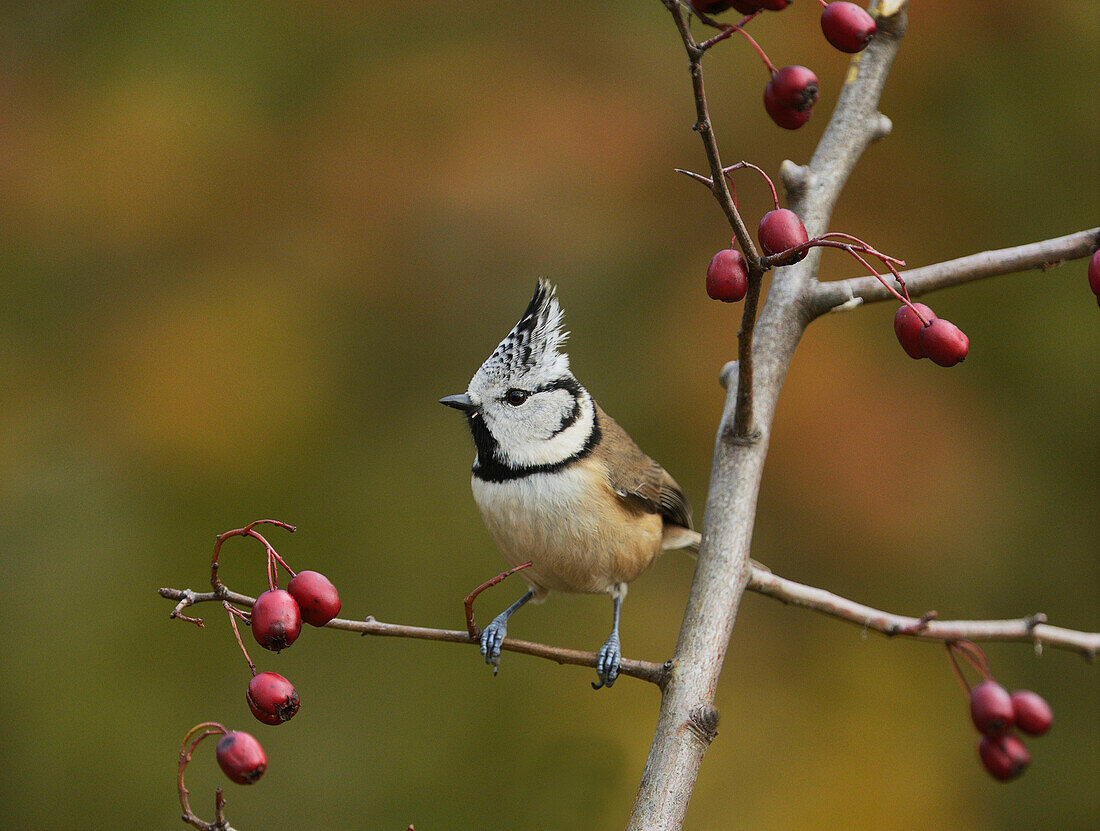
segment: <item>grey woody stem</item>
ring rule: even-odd
[[[1013,247],[983,252],[965,257],[899,272],[912,297],[936,290],[979,280],[1033,269],[1048,270],[1070,260],[1086,257],[1100,247],[1100,228],[1092,228],[1061,237]],[[813,312],[819,315],[834,309],[850,309],[861,303],[889,300],[892,295],[875,277],[866,276],[818,284],[813,297]]]
[[[752,575],[748,560],[757,500],[777,400],[790,360],[806,326],[813,319],[812,302],[821,250],[815,250],[799,263],[776,271],[753,335],[751,390],[740,389],[746,381],[745,367],[739,366],[737,384],[729,377],[726,401],[715,447],[698,564],[672,663],[663,691],[659,719],[627,828],[631,830],[680,830],[704,754],[713,736],[717,713],[712,704],[740,601]],[[878,20],[878,34],[863,53],[856,56],[831,119],[808,166],[797,169],[798,188],[792,188],[794,170],[787,175],[789,206],[801,217],[811,237],[823,232],[845,181],[867,144],[886,133],[888,122],[877,111],[877,103],[905,30],[904,5]],[[752,431],[745,432],[737,410],[742,396],[750,394],[753,408]],[[701,86],[692,65],[693,87],[698,98]],[[721,171],[712,170],[712,181],[721,178]]]

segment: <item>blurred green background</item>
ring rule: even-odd
[[[656,719],[657,691],[629,679],[597,695],[588,672],[509,654],[495,680],[471,648],[307,630],[292,651],[252,657],[297,683],[304,708],[278,729],[255,724],[243,703],[247,672],[223,615],[205,606],[206,630],[170,620],[158,586],[205,588],[214,534],[264,516],[299,525],[269,537],[294,567],[322,569],[340,586],[345,615],[460,629],[462,595],[502,567],[468,493],[473,447],[461,418],[435,401],[459,390],[521,313],[538,274],[559,283],[577,377],[681,483],[701,514],[722,393],[716,373],[733,354],[739,309],[706,300],[702,272],[729,235],[711,198],[672,168],[704,168],[681,45],[660,2],[597,3],[4,3],[0,16],[1,445],[2,681],[7,717],[0,753],[0,825],[11,828],[180,828],[174,783],[177,745],[189,726],[210,718],[254,732],[269,752],[269,773],[252,789],[226,784],[236,828],[619,829],[626,820]],[[760,504],[754,555],[781,573],[893,611],[1004,618],[1041,610],[1066,627],[1099,628],[1100,468],[1097,310],[1080,262],[942,292],[929,301],[971,336],[971,358],[953,371],[909,360],[894,341],[889,304],[819,320],[806,335],[783,392]],[[858,629],[749,595],[743,604],[716,702],[724,716],[688,813],[688,828],[1091,829],[1100,810],[1100,676],[1079,656],[1015,645],[987,649],[1000,680],[1041,691],[1058,714],[1051,735],[1029,743],[1035,762],[1021,781],[1002,787],[981,772],[965,704],[939,647],[861,636]],[[1093,2],[920,2],[882,104],[896,130],[868,151],[831,223],[917,265],[1098,225],[1097,21]],[[776,62],[814,66],[824,89],[813,121],[796,134],[772,126],[759,103],[765,77],[747,45],[732,40],[706,60],[714,118],[727,161],[750,159],[774,173],[784,158],[806,161],[831,109],[848,63],[819,37],[816,4],[806,0],[751,27]],[[668,554],[633,586],[624,613],[625,654],[662,661],[674,645],[694,562]],[[604,598],[558,597],[515,618],[514,636],[591,649],[603,642],[611,608]],[[255,594],[264,584],[260,546],[233,539],[223,553],[229,586]],[[197,810],[208,818],[219,774],[206,746],[188,776]],[[766,209],[763,188],[746,176],[740,202],[750,218]],[[518,595],[518,583],[483,596],[482,620]],[[823,280],[857,273],[840,255],[826,255]]]

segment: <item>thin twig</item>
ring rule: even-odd
[[[387,623],[369,617],[360,621],[336,618],[325,624],[327,628],[360,633],[365,636],[400,637],[450,643],[475,644],[468,631],[433,628]],[[597,667],[598,657],[596,653],[553,646],[506,637],[502,645],[503,650],[540,657],[558,663],[593,668]],[[223,586],[222,590],[200,593],[187,589],[159,588],[160,596],[173,600],[190,599],[190,604],[227,600],[238,605],[252,607],[256,598],[234,592]],[[620,668],[620,675],[626,675],[661,686],[664,682],[667,670],[663,664],[623,658]]]
[[[467,630],[471,640],[478,640],[481,631],[474,621],[473,604],[476,598],[485,590],[498,584],[513,574],[532,565],[531,560],[514,567],[499,574],[475,588],[464,600]]]
[[[711,191],[726,216],[745,258],[749,273],[749,283],[742,313],[741,325],[738,334],[738,356],[739,378],[736,407],[730,438],[740,443],[756,434],[753,424],[753,338],[763,273],[758,252],[736,206],[725,178],[718,146],[710,116],[703,78],[701,63],[704,53],[691,34],[686,10],[678,0],[661,0],[672,15],[688,56],[696,113],[695,131],[700,135],[711,171]]]
[[[1047,625],[1045,616],[1037,615],[1007,620],[932,620],[925,616],[914,618],[887,612],[864,605],[822,589],[798,583],[755,567],[750,578],[749,590],[789,604],[804,607],[890,637],[900,636],[939,642],[967,641],[991,641],[1024,642],[1076,652],[1092,661],[1100,650],[1100,633],[1086,632]]]

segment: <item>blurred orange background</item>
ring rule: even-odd
[[[508,653],[496,679],[471,648],[307,630],[292,651],[252,658],[296,683],[304,704],[294,721],[274,729],[253,722],[243,699],[248,674],[223,614],[208,604],[204,631],[170,619],[158,586],[205,588],[214,534],[264,516],[300,526],[268,537],[294,567],[323,570],[340,586],[345,616],[460,629],[464,593],[503,567],[469,496],[472,444],[462,419],[435,400],[459,391],[523,310],[538,274],[559,284],[576,376],[685,487],[700,520],[722,396],[717,370],[734,355],[739,308],[710,302],[702,289],[706,262],[730,237],[713,199],[672,168],[704,169],[681,43],[660,1],[597,3],[10,3],[0,11],[0,266],[3,270],[0,481],[5,739],[0,745],[0,824],[14,828],[181,828],[174,784],[178,743],[190,725],[212,719],[253,732],[268,750],[270,770],[254,788],[226,785],[235,828],[622,828],[656,723],[657,691],[630,679],[594,694],[588,672]],[[1099,629],[1100,469],[1097,311],[1081,262],[943,291],[927,301],[971,336],[971,358],[952,371],[907,358],[894,340],[889,303],[821,319],[808,330],[785,384],[762,492],[753,554],[780,573],[898,613],[998,619],[1044,611],[1056,625]],[[879,637],[751,594],[743,603],[716,703],[724,716],[689,809],[687,828],[1093,829],[1100,809],[1100,686],[1096,667],[1069,653],[997,644],[986,649],[1002,683],[1039,690],[1057,712],[1053,732],[1029,744],[1035,762],[1021,781],[1000,786],[981,772],[965,704],[940,647]],[[895,132],[868,150],[830,224],[918,265],[1100,225],[1095,8],[1091,2],[965,4],[918,1],[882,104]],[[748,46],[734,38],[706,58],[712,114],[727,163],[747,158],[775,174],[783,158],[806,162],[835,102],[848,62],[821,38],[816,4],[804,0],[751,26],[776,63],[813,66],[823,86],[815,117],[797,134],[772,126],[760,105],[765,76]],[[693,569],[691,559],[670,553],[634,584],[623,612],[624,654],[659,661],[671,654]],[[611,608],[603,598],[559,597],[514,619],[512,635],[591,650],[604,641]],[[261,547],[233,539],[223,550],[223,579],[253,595],[264,585]],[[187,775],[196,809],[208,819],[220,775],[205,745]],[[738,190],[750,227],[767,207],[764,189],[748,175]],[[481,597],[485,620],[521,591],[508,584]],[[826,254],[822,280],[858,273],[840,254]]]

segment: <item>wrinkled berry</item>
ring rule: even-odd
[[[301,630],[302,621],[299,607],[293,596],[284,590],[276,589],[263,592],[257,599],[251,613],[251,626],[254,637],[261,646],[272,651],[278,651],[291,645],[297,638]]]
[[[303,621],[314,626],[323,626],[339,614],[341,607],[341,603],[336,588],[324,575],[314,571],[305,570],[297,573],[287,586],[287,590],[298,603]]]
[[[976,685],[970,692],[970,706],[973,723],[980,732],[989,736],[1001,736],[1008,732],[1015,723],[1015,712],[1012,700],[1007,690],[995,681],[988,680]]]
[[[781,106],[801,111],[811,109],[818,99],[818,78],[808,67],[797,66],[786,66],[776,72],[769,83],[776,102]]]
[[[1030,755],[1023,743],[1013,733],[998,737],[982,736],[979,745],[979,755],[982,763],[988,772],[998,781],[1008,781],[1022,774],[1031,762]]]
[[[266,754],[257,740],[249,734],[241,731],[231,731],[222,737],[218,743],[216,753],[218,762],[224,773],[234,782],[245,785],[254,783],[260,778],[266,769],[267,763]]]
[[[1031,735],[1040,736],[1046,733],[1052,724],[1053,714],[1050,705],[1038,694],[1029,690],[1016,690],[1011,695],[1011,699],[1015,713],[1016,725],[1020,730]]]
[[[725,249],[715,254],[708,266],[706,280],[706,289],[709,297],[726,302],[736,302],[742,300],[747,292],[748,274],[744,258],[740,251],[733,249]]]
[[[896,335],[904,350],[911,358],[918,359],[927,357],[920,345],[919,338],[920,330],[925,324],[909,305],[902,304],[895,315],[894,328]],[[930,322],[936,319],[936,315],[927,305],[920,303],[913,303],[913,307],[920,311],[926,321]]]
[[[823,33],[830,44],[842,52],[855,53],[862,51],[875,35],[877,28],[875,20],[865,9],[851,2],[831,2],[823,11],[820,22]]]
[[[813,112],[812,108],[803,110],[799,110],[779,104],[775,98],[771,84],[768,84],[765,89],[764,96],[765,109],[773,122],[784,129],[793,130],[800,128],[809,120]]]
[[[767,212],[760,221],[758,228],[758,238],[765,255],[777,254],[808,242],[808,234],[800,218],[792,210],[781,208]],[[788,265],[801,260],[806,256],[807,251],[803,250],[784,259],[781,264]]]
[[[941,366],[950,367],[962,361],[968,354],[969,338],[957,327],[945,319],[935,319],[927,326],[922,327],[919,334],[919,344],[924,353],[935,363]]]
[[[285,677],[273,672],[265,672],[256,675],[250,680],[246,694],[246,700],[254,716],[263,723],[270,725],[277,725],[289,720],[296,714],[300,705],[299,695],[294,687]]]

